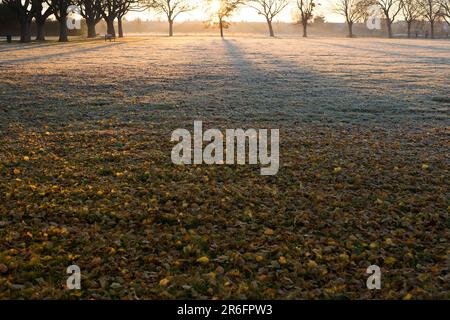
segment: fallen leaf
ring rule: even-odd
[[[203,256],[199,258],[196,260],[199,264],[200,263],[205,264],[209,262],[209,258],[207,256]]]
[[[392,257],[389,257],[385,259],[384,262],[384,263],[388,265],[392,265],[396,262],[396,258]]]
[[[318,266],[317,263],[313,260],[309,260],[307,265],[308,267],[314,269],[312,268],[316,268]]]

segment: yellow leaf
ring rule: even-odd
[[[403,297],[403,300],[410,300],[412,297],[413,296],[409,293],[407,294]]]
[[[261,262],[263,259],[264,258],[260,255],[257,255],[255,258],[255,259],[257,262]]]
[[[101,264],[102,262],[102,261],[101,257],[94,257],[96,258],[92,259],[91,263],[93,264],[91,265],[97,266]]]
[[[34,255],[30,260],[30,265],[34,265],[32,266],[39,264],[40,260],[39,256]]]
[[[20,169],[16,168],[14,168],[13,172],[16,176],[17,175],[21,173]]]
[[[209,258],[205,256],[203,256],[199,258],[196,260],[199,264],[200,263],[205,264],[209,262]]]
[[[164,286],[169,285],[167,284],[171,281],[169,279],[165,278],[163,279],[161,279],[159,283],[160,286]]]
[[[281,256],[278,260],[279,263],[282,264],[282,265],[287,263],[287,261],[285,257]]]
[[[28,161],[31,159],[27,156],[24,156],[23,159],[24,161]]]
[[[269,235],[269,236],[274,234],[274,230],[270,228],[267,228],[264,232],[265,235]]]
[[[70,253],[68,255],[68,259],[71,261],[75,260],[77,257],[77,256]]]
[[[422,164],[422,168],[423,170],[427,170],[429,167],[429,165],[427,164]]]
[[[345,253],[343,253],[339,255],[339,258],[344,261],[348,261],[349,260],[349,256]]]
[[[317,267],[317,263],[313,260],[309,260],[308,264],[307,264],[309,268],[315,268]]]
[[[429,276],[429,275],[425,273],[422,273],[418,275],[418,277],[419,281],[424,282]]]
[[[333,171],[335,172],[333,173],[338,173],[342,171],[342,168],[340,167],[335,167]]]
[[[392,265],[396,262],[396,258],[392,257],[389,257],[385,259],[384,262],[384,263],[388,265]]]

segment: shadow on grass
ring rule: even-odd
[[[115,43],[110,43],[102,45],[86,48],[79,49],[71,51],[57,53],[53,54],[49,54],[19,59],[7,60],[0,61],[0,64],[6,65],[26,62],[33,61],[48,59],[65,57],[66,56],[81,53],[92,52],[110,47],[117,46],[125,44],[125,42],[113,42]],[[42,45],[43,48],[47,45]],[[34,45],[33,48],[37,48]]]
[[[391,57],[402,57],[410,59],[420,59],[420,62],[430,64],[439,64],[446,65],[450,63],[450,58],[443,57],[423,56],[419,56],[416,54],[409,54],[401,53],[397,51],[391,52],[381,49],[377,49],[373,47],[363,48],[355,46],[343,44],[339,44],[325,41],[316,39],[313,40],[317,42],[324,45],[337,47],[351,50],[353,51],[372,52],[384,55]],[[379,42],[373,42],[376,43],[385,44],[389,44],[391,43]],[[402,46],[398,44],[392,44],[390,45]],[[443,50],[445,52],[449,50]]]

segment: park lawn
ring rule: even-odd
[[[449,252],[448,149],[450,41],[412,40],[300,38],[221,38],[193,37],[135,37],[110,43],[102,41],[0,45],[0,298],[81,298],[86,299],[239,298],[355,298],[407,299],[414,298],[449,298],[448,256]],[[259,165],[173,165],[170,158],[172,130],[180,127],[193,131],[193,120],[202,120],[204,128],[269,128],[280,129],[280,170],[276,176],[260,176]],[[73,263],[81,267],[83,288],[79,291],[66,290],[66,268]],[[382,290],[366,290],[366,268],[373,263],[382,268]]]

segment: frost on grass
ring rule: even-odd
[[[67,44],[0,45],[0,298],[254,298],[449,298],[448,253],[448,133],[450,49],[449,41],[315,38],[293,39],[188,37],[162,38],[132,38],[114,43],[94,42],[74,42]],[[259,176],[259,166],[175,166],[170,162],[171,132],[178,127],[192,130],[193,120],[201,120],[208,128],[280,128],[280,169],[278,175],[270,177]],[[68,291],[64,289],[67,265],[76,263],[82,270],[82,291]],[[376,292],[365,289],[366,268],[373,263],[382,267],[382,289]]]

